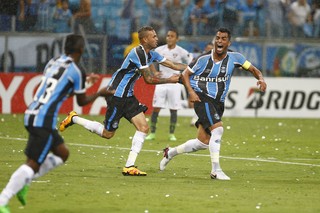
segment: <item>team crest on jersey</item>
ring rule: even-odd
[[[204,73],[210,73],[211,71],[211,69],[206,69],[205,68]]]
[[[173,58],[175,58],[179,55],[177,53],[173,53]]]
[[[221,68],[221,73],[225,73],[226,72],[226,68],[227,67],[223,66]]]

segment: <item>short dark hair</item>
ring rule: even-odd
[[[228,35],[229,40],[231,40],[231,33],[229,29],[225,28],[220,28],[216,31],[218,32],[227,33]]]
[[[153,30],[155,29],[150,26],[145,26],[141,28],[138,30],[139,41],[140,40],[148,35],[146,33],[149,31],[155,31]]]
[[[178,30],[174,28],[170,28],[168,31],[168,32],[171,31],[175,33],[177,38],[179,38],[179,34]]]
[[[71,34],[72,35],[68,35],[66,38],[64,49],[65,54],[68,55],[74,53],[79,53],[81,48],[84,48],[84,44],[85,45],[83,37],[81,35]]]

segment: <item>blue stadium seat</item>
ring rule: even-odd
[[[11,16],[7,15],[0,15],[0,31],[10,31],[11,29]]]

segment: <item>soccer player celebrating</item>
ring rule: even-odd
[[[182,80],[189,94],[191,102],[194,102],[194,109],[198,117],[196,124],[198,129],[197,138],[191,139],[180,145],[173,148],[167,147],[164,151],[164,156],[160,163],[160,170],[164,170],[172,158],[179,154],[192,152],[209,148],[212,166],[210,176],[212,179],[227,180],[231,180],[222,170],[219,163],[221,140],[223,133],[222,117],[224,110],[224,102],[230,85],[231,77],[235,67],[239,66],[248,71],[258,80],[257,83],[263,93],[267,87],[261,71],[254,66],[241,54],[237,52],[228,52],[228,48],[231,44],[231,35],[229,30],[221,27],[216,34],[214,42],[214,49],[210,52],[200,57],[183,72]]]
[[[85,86],[86,77],[84,72],[79,69],[76,64],[79,62],[84,50],[84,40],[82,36],[73,34],[67,36],[64,49],[65,53],[59,57],[49,61],[45,68],[41,83],[34,97],[34,101],[30,104],[25,112],[24,123],[25,127],[29,134],[29,137],[25,151],[27,158],[26,162],[17,169],[12,175],[8,183],[0,195],[0,213],[9,213],[8,202],[15,194],[23,206],[26,205],[26,195],[32,180],[45,174],[56,167],[64,163],[67,159],[69,155],[68,149],[64,143],[63,139],[58,133],[56,126],[57,118],[60,107],[64,100],[71,95],[76,94],[78,105],[82,106],[94,101],[97,97],[102,96],[106,97],[114,92],[104,88],[94,94],[87,96]],[[97,79],[97,75],[90,75],[87,80],[95,82]]]
[[[159,62],[160,64],[175,70],[184,70],[188,65],[173,62],[160,55],[160,54],[152,50],[157,47],[158,38],[156,33],[152,27],[147,26],[141,28],[138,32],[138,34],[140,45],[132,49],[126,57],[120,68],[112,75],[112,78],[109,84],[110,88],[116,90],[113,96],[107,98],[107,110],[104,123],[103,125],[95,121],[91,121],[78,116],[76,112],[72,111],[60,125],[60,131],[63,131],[71,125],[76,124],[80,125],[92,132],[104,138],[109,139],[113,137],[119,125],[120,120],[123,116],[134,125],[136,129],[136,131],[133,137],[131,149],[124,168],[123,167],[122,175],[137,176],[147,176],[146,172],[140,171],[135,165],[136,158],[141,150],[147,133],[148,133],[149,129],[144,113],[147,109],[147,107],[139,103],[139,102],[134,95],[134,87],[135,83],[142,75],[146,83],[152,84],[175,83],[179,81],[180,74],[178,75],[173,75],[168,78],[161,78],[155,70],[149,68],[153,61]]]
[[[175,128],[177,121],[177,110],[181,109],[181,84],[177,83],[172,84],[162,84],[156,85],[153,98],[153,111],[151,117],[151,132],[146,138],[146,140],[154,140],[155,136],[157,120],[161,108],[170,108],[170,116],[169,139],[171,141],[175,141],[177,140],[174,134]],[[166,40],[167,44],[157,47],[155,51],[172,61],[180,63],[185,63],[189,64],[192,60],[192,55],[188,51],[177,45],[179,37],[177,30],[172,29],[167,32]],[[175,74],[176,71],[161,65],[160,66],[161,77],[169,77]]]

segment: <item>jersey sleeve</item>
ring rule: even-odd
[[[73,62],[68,68],[69,70],[72,74],[69,79],[73,84],[73,89],[75,94],[81,94],[86,92],[85,85],[86,77],[85,73],[78,68]]]
[[[242,67],[246,70],[249,69],[250,65],[251,67],[251,62],[250,62],[247,60],[246,59],[241,53],[233,52],[234,53],[230,53],[234,55],[235,59],[235,63],[236,65],[240,65]]]
[[[194,61],[189,64],[187,68],[193,73],[195,73],[197,68],[200,66],[201,62],[200,58],[196,58],[198,59]]]
[[[155,62],[161,63],[165,61],[166,59],[166,58],[158,53],[159,52],[153,51],[149,51],[152,53],[153,57],[151,58],[155,59],[152,61],[157,61]]]

